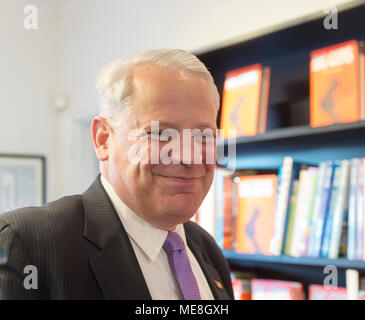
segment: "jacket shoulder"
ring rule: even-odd
[[[53,231],[64,229],[71,221],[74,225],[75,220],[82,218],[74,212],[83,212],[83,207],[80,195],[74,195],[72,196],[67,196],[38,207],[30,207],[20,208],[6,213],[0,214],[0,231],[9,226],[20,235],[31,235],[39,237],[43,235],[51,235]]]

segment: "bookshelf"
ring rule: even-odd
[[[344,258],[330,259],[303,257],[298,258],[284,255],[280,256],[273,256],[257,255],[243,254],[228,250],[224,250],[224,254],[231,266],[232,270],[243,270],[253,272],[261,277],[265,277],[277,279],[289,280],[302,282],[305,287],[312,283],[322,284],[324,279],[329,274],[324,272],[324,266],[334,266],[337,268],[338,276],[338,286],[345,286],[345,273],[346,269],[355,269],[359,271],[361,275],[365,274],[365,262],[359,261],[352,261]]]
[[[323,26],[323,13],[313,16],[266,33],[198,54],[198,56],[211,72],[222,95],[225,72],[259,62],[272,68],[267,133],[250,137],[238,137],[236,143],[236,169],[279,169],[285,156],[292,156],[296,161],[310,163],[315,165],[322,161],[365,157],[365,121],[315,128],[309,127],[309,55],[312,50],[353,39],[365,41],[365,1],[355,1],[346,7],[339,8],[338,17],[339,28],[335,30],[326,30]],[[318,258],[297,258],[289,256],[270,256],[241,254],[233,251],[223,251],[233,271],[253,271],[259,277],[303,282],[305,290],[310,283],[322,284],[327,274],[323,272],[326,265],[336,266],[338,273],[338,285],[345,286],[345,271],[350,268],[358,270],[361,276],[365,276],[365,262],[353,261],[343,258],[333,260]],[[226,150],[232,140],[219,140],[216,147]],[[232,167],[232,159],[228,159],[226,167]]]
[[[292,127],[273,129],[265,133],[250,137],[238,137],[236,143],[236,165],[237,169],[247,168],[248,169],[262,169],[279,168],[282,162],[283,156],[291,156],[298,161],[317,164],[321,161],[365,156],[365,121],[359,121],[359,122],[340,124],[324,127],[313,128],[307,125]],[[217,148],[223,148],[227,149],[228,144],[232,142],[228,140],[224,141],[221,140],[217,142]],[[229,162],[226,166],[230,167]]]

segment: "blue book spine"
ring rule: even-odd
[[[313,207],[312,219],[309,238],[308,245],[307,256],[314,257],[315,257],[314,253],[315,247],[316,232],[318,224],[318,218],[321,207],[322,200],[323,188],[324,183],[327,164],[326,162],[321,162],[319,165],[319,170],[318,181],[315,196]]]
[[[328,258],[331,238],[333,222],[334,214],[336,207],[339,189],[339,186],[341,178],[341,168],[339,163],[336,163],[334,167],[334,176],[332,185],[330,191],[331,196],[330,197],[330,203],[329,208],[324,225],[323,242],[321,250],[321,256],[324,258]]]
[[[317,219],[315,234],[313,256],[315,257],[319,257],[321,253],[322,242],[323,240],[324,227],[329,206],[330,200],[332,180],[333,180],[334,163],[331,161],[327,161],[326,164],[325,176],[324,181],[322,197],[320,207],[319,213]]]

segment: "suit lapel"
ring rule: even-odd
[[[135,255],[133,249],[129,247],[129,239],[125,239],[124,235],[121,235],[109,244],[96,256],[90,260],[90,264],[105,298],[108,299],[135,300],[150,300],[152,299]]]
[[[211,291],[213,295],[216,300],[231,300],[227,292],[223,286],[223,282],[220,277],[218,272],[207,260],[201,250],[201,246],[197,245],[187,234],[187,244],[197,260],[203,272],[210,287]]]
[[[106,299],[132,299],[136,300],[141,299],[148,300],[152,299],[133,249],[127,234],[110,200],[101,184],[99,175],[91,187],[82,195],[82,199],[84,207],[85,219],[84,236],[101,250],[89,260],[91,267],[103,294]]]

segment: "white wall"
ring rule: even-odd
[[[79,116],[95,111],[94,86],[95,75],[104,64],[112,59],[139,51],[164,47],[185,49],[195,52],[225,41],[316,12],[323,12],[323,9],[335,4],[351,2],[347,0],[255,0],[187,0],[183,1],[175,0],[73,0],[60,7],[60,36],[62,55],[62,83],[67,84],[67,90],[72,98],[74,115]]]
[[[30,1],[39,7],[40,28],[36,31],[27,31],[22,26],[23,8],[28,2],[21,0],[2,0],[0,14],[0,40],[3,45],[0,66],[3,75],[0,79],[1,114],[7,118],[0,127],[0,152],[42,153],[48,157],[49,199],[53,199],[61,195],[80,192],[90,183],[95,173],[95,159],[89,138],[88,126],[91,118],[97,111],[94,86],[96,74],[105,63],[120,56],[125,56],[138,51],[162,47],[179,48],[197,52],[224,42],[316,12],[322,12],[325,7],[351,2],[347,0],[198,0],[37,0]],[[68,110],[57,114],[52,111],[49,98],[56,93],[66,93],[71,104]]]
[[[55,138],[56,134],[55,127],[55,116],[50,104],[50,96],[55,86],[54,66],[57,62],[54,42],[55,26],[52,20],[53,14],[53,8],[40,8],[40,30],[26,30],[23,26],[24,15],[23,10],[25,5],[29,3],[24,1],[2,1],[0,7],[0,41],[1,45],[0,62],[0,112],[1,116],[0,129],[0,153],[42,154],[47,157],[47,172],[48,198],[55,198],[56,188],[54,182],[57,178],[57,164]]]

